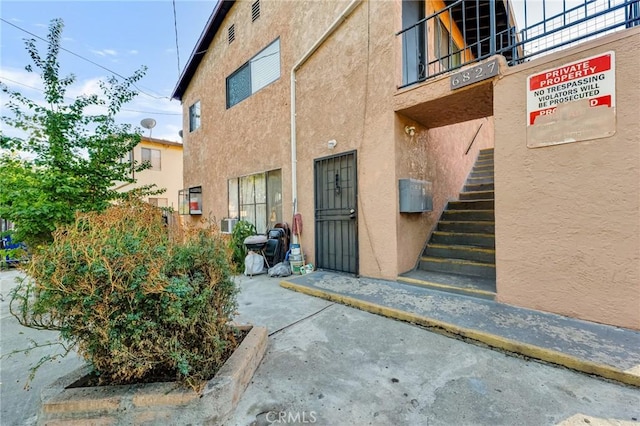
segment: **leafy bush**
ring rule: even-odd
[[[26,272],[29,278],[22,281],[12,294],[11,311],[23,325],[34,328],[59,330],[63,339],[76,347],[78,352],[91,364],[102,383],[115,384],[173,379],[192,385],[212,377],[236,345],[236,332],[229,324],[236,307],[236,289],[230,274],[228,248],[218,234],[205,229],[187,233],[183,242],[175,241],[167,231],[159,210],[145,203],[131,201],[108,208],[104,213],[80,213],[73,224],[55,230],[53,244],[34,255]]]
[[[256,234],[256,227],[251,223],[244,220],[239,220],[233,229],[232,233],[232,237],[230,241],[230,246],[232,250],[232,260],[237,270],[239,270],[243,267],[245,258],[247,254],[246,248],[244,245],[244,240],[249,236]]]

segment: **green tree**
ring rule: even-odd
[[[57,225],[72,223],[76,212],[102,211],[114,200],[124,196],[115,189],[118,183],[135,183],[132,172],[149,168],[148,164],[132,164],[122,160],[140,141],[139,130],[130,125],[116,123],[115,117],[123,106],[136,96],[135,85],[145,74],[146,68],[142,67],[127,78],[120,80],[113,76],[100,83],[102,95],[82,95],[69,102],[65,98],[66,91],[75,81],[75,75],[61,76],[59,58],[63,20],[51,20],[45,56],[39,52],[34,39],[25,39],[25,45],[33,64],[26,66],[26,71],[40,73],[44,88],[44,103],[32,100],[0,83],[0,89],[8,98],[5,105],[10,114],[1,116],[1,122],[27,135],[23,137],[8,136],[0,130],[0,217],[10,220],[16,224],[16,237],[33,246],[51,241],[51,235]],[[141,194],[157,193],[151,185],[139,189]],[[97,107],[106,112],[101,114],[92,113]]]

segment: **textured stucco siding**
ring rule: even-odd
[[[185,135],[185,187],[202,184],[204,212],[208,217],[224,218],[227,211],[227,178],[282,168],[283,216],[290,223],[293,212],[291,170],[290,131],[290,70],[347,6],[349,2],[286,2],[264,1],[260,19],[251,24],[250,2],[238,2],[230,11],[184,95],[184,127],[188,128],[188,106],[201,99],[202,125],[199,130]],[[298,209],[304,220],[303,248],[307,262],[315,260],[313,160],[331,155],[356,150],[358,158],[358,207],[360,274],[394,279],[397,273],[396,255],[396,194],[394,132],[394,114],[390,105],[395,86],[393,43],[397,5],[393,2],[364,2],[359,5],[296,73],[296,90]],[[225,78],[278,36],[281,44],[281,75],[278,80],[228,110],[225,101]],[[233,22],[236,29],[236,41],[229,45],[226,38],[227,29]],[[338,143],[331,151],[326,143],[334,138]]]
[[[363,2],[297,73],[298,172],[299,210],[312,222],[314,213],[313,184],[313,160],[342,152],[356,151],[358,163],[358,226],[360,275],[396,278],[395,252],[396,230],[394,225],[396,212],[394,208],[395,192],[394,180],[395,173],[393,127],[394,115],[389,106],[394,92],[393,39],[393,2]],[[310,234],[304,240],[310,244],[306,252],[313,258],[314,234]],[[329,149],[327,142],[332,139],[337,141],[336,149]]]
[[[640,134],[638,109],[640,105],[640,78],[637,48],[640,43],[640,28],[604,37],[514,68],[495,84],[495,116],[496,246],[498,300],[503,302],[619,326],[640,329]],[[605,52],[615,50],[617,122],[615,135],[605,138],[533,149],[527,149],[526,130],[526,84],[528,75]]]

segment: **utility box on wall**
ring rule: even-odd
[[[401,213],[418,213],[432,210],[432,187],[431,182],[412,179],[399,179],[399,205]]]

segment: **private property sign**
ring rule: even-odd
[[[615,131],[615,53],[611,51],[540,72],[527,77],[527,110],[528,146],[536,147],[611,136]],[[599,115],[608,118],[604,120],[596,118]],[[590,119],[592,123],[585,123],[584,119]],[[609,119],[613,113],[613,120]]]

